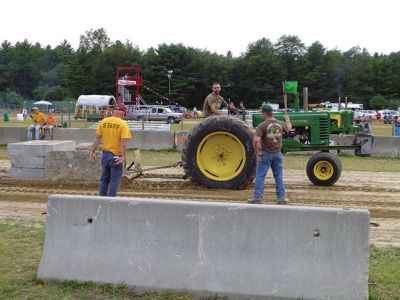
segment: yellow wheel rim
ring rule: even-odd
[[[320,161],[316,163],[313,169],[315,175],[317,179],[322,180],[328,180],[333,176],[334,172],[334,168],[332,164],[328,161]]]
[[[218,131],[220,132],[215,132],[208,135],[203,138],[197,149],[196,158],[197,164],[203,175],[213,180],[220,181],[226,181],[234,178],[240,174],[246,162],[246,152],[243,143],[235,136],[227,132]]]

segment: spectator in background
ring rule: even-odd
[[[31,113],[30,116],[32,119],[34,124],[30,125],[27,129],[27,136],[28,140],[32,140],[32,133],[34,130],[35,134],[35,139],[38,140],[40,139],[40,130],[42,126],[43,126],[45,121],[44,119],[44,115],[42,112],[41,113],[37,107],[33,107],[32,109],[33,115]]]
[[[234,115],[232,116],[236,115],[236,110],[237,110],[235,106],[233,101],[231,101],[229,106],[228,107],[228,115]]]
[[[198,112],[196,106],[193,108],[193,115],[194,119],[197,119],[197,114]]]
[[[22,109],[23,119],[26,120],[27,116],[27,108],[25,107]]]
[[[52,111],[49,111],[49,114],[47,118],[46,119],[46,125],[43,126],[44,129],[48,129],[49,131],[50,137],[53,138],[53,128],[56,127],[57,124]]]
[[[370,134],[371,134],[371,130],[370,117],[366,116],[363,116],[361,119],[360,126],[359,124],[361,133]]]

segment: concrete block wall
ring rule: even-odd
[[[48,202],[45,244],[38,272],[38,278],[47,279],[89,281],[116,284],[123,282],[129,286],[136,287],[138,291],[168,289],[177,291],[186,290],[196,294],[227,296],[236,299],[368,299],[369,212],[365,210],[243,204],[132,198],[116,198],[58,195],[51,195]]]
[[[128,144],[128,148],[132,149],[133,148],[137,148],[141,150],[153,150],[172,149],[174,146],[174,133],[169,131],[149,131],[135,130],[131,130],[132,138]]]
[[[8,127],[0,126],[0,145],[5,145],[11,143],[22,142],[27,140],[27,129],[24,127]]]
[[[8,155],[11,162],[11,177],[18,179],[33,179],[42,180],[46,179],[46,157],[50,151],[73,151],[75,148],[75,141],[25,141],[27,142],[9,143],[7,147]]]
[[[400,137],[376,136],[374,136],[374,142],[371,156],[376,157],[383,157],[400,158]],[[351,145],[354,139],[354,135],[344,135],[342,136],[332,136],[336,144],[341,145]],[[341,152],[350,155],[354,155],[354,150],[341,150]]]
[[[128,148],[137,148],[143,150],[153,150],[172,149],[174,146],[174,133],[169,131],[158,131],[150,130],[146,131],[138,130],[130,130],[133,138],[128,144]],[[96,138],[95,129],[91,128],[55,128],[53,134],[53,139],[48,140],[72,140],[78,143],[91,143]],[[25,127],[0,127],[0,145],[5,144],[26,141],[27,137],[27,132]],[[49,139],[48,135],[45,139]]]
[[[100,176],[102,171],[101,162],[101,151],[96,152],[97,156],[97,159],[94,163],[89,161],[89,150],[76,150],[74,151],[53,151],[48,153],[45,161],[46,175],[46,179],[51,180],[77,180],[87,182],[98,182]]]

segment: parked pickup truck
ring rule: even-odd
[[[137,110],[133,113],[132,118],[135,120],[142,120],[142,119],[150,121],[163,121],[169,123],[177,123],[181,122],[183,118],[183,114],[178,112],[173,112],[170,108],[166,107],[158,106],[154,106],[147,109],[143,109]]]

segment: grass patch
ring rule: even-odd
[[[374,172],[400,172],[400,158],[392,158],[370,157],[365,157],[351,156],[341,155],[340,158],[344,171]],[[305,170],[307,163],[311,156],[312,155],[294,154],[288,154],[284,156],[284,168],[287,169],[301,170]]]
[[[137,294],[134,289],[129,288],[121,284],[114,286],[106,284],[98,285],[90,282],[82,283],[71,281],[60,282],[54,281],[45,282],[37,279],[36,274],[43,247],[44,233],[44,223],[40,221],[10,220],[0,220],[0,294],[2,299],[141,299],[145,300],[150,299],[184,300],[199,299],[186,292],[177,294],[167,291],[159,293],[151,292],[141,295]],[[400,291],[400,248],[378,248],[372,245],[370,251],[369,286],[370,299],[399,299]],[[219,299],[214,297],[201,299]]]
[[[342,155],[340,158],[342,162],[344,171],[375,172],[400,172],[400,158],[394,158],[366,157],[348,156]],[[174,150],[141,150],[141,166],[162,166],[172,164],[181,160],[181,152]],[[311,156],[312,155],[294,154],[286,154],[284,160],[284,169],[301,170],[305,170],[307,163]],[[8,160],[7,145],[0,145],[0,160]],[[127,164],[130,164],[133,160],[133,150],[128,150],[127,157]]]
[[[0,160],[8,160],[7,145],[0,145]]]
[[[382,121],[382,123],[379,121],[374,121],[371,126],[373,135],[388,136],[392,136],[393,134],[393,125],[391,124],[384,124]]]
[[[370,299],[400,299],[400,248],[379,248],[371,245],[370,252],[369,277],[369,289]]]
[[[0,298],[3,299],[141,299],[145,300],[150,299],[161,299],[180,300],[199,299],[186,292],[176,294],[168,291],[162,292],[151,292],[141,295],[137,294],[134,289],[129,288],[122,284],[114,286],[106,284],[98,285],[90,282],[86,283],[79,283],[72,281],[66,281],[62,282],[54,281],[45,282],[37,279],[36,275],[43,247],[44,235],[44,223],[40,222],[16,220],[0,220]],[[217,299],[213,297],[207,299]]]
[[[173,150],[160,151],[154,150],[141,150],[141,166],[163,166],[172,164],[177,162],[181,160],[181,152]],[[133,161],[133,150],[128,150],[127,157],[127,166]]]
[[[188,123],[185,119],[182,125],[182,123],[176,124],[171,124],[170,129],[171,127],[171,131],[176,131],[176,132],[180,131],[184,131],[188,132],[198,123],[200,123],[200,121],[196,121],[192,120],[189,122]]]

